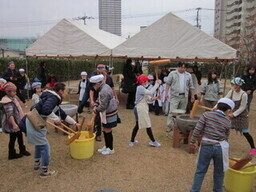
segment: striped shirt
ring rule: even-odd
[[[199,135],[201,134],[205,137],[209,139],[218,140],[218,141],[227,140],[229,135],[231,126],[231,122],[230,119],[221,111],[217,110],[215,111],[211,111],[203,113],[198,122],[193,132],[193,134],[191,139],[191,143],[195,143]]]

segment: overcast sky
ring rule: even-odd
[[[57,23],[63,18],[71,19],[85,14],[93,17],[96,19],[87,20],[87,25],[98,26],[98,0],[20,0],[0,0],[0,36],[41,36]],[[132,36],[140,31],[140,26],[148,26],[169,12],[172,12],[193,25],[196,25],[196,7],[204,8],[200,11],[200,15],[202,30],[211,35],[213,35],[214,17],[214,4],[215,0],[122,0],[122,36],[127,37],[128,35]]]

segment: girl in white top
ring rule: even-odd
[[[40,82],[35,82],[33,83],[32,84],[32,89],[34,94],[32,96],[32,100],[34,104],[38,103],[40,101],[40,97],[42,93],[41,84]]]
[[[135,104],[134,111],[136,122],[136,124],[133,130],[130,143],[129,142],[129,146],[133,146],[137,144],[138,142],[135,138],[139,129],[146,128],[147,133],[150,139],[149,145],[156,147],[160,147],[162,145],[161,144],[157,142],[154,138],[151,127],[151,123],[149,115],[149,110],[147,102],[150,98],[151,102],[159,98],[155,97],[157,98],[152,97],[154,98],[148,97],[154,93],[161,83],[161,80],[157,80],[154,86],[150,91],[145,88],[147,86],[148,82],[148,77],[144,75],[141,75],[137,77],[138,86],[136,92]]]

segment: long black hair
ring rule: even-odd
[[[214,83],[218,83],[217,74],[218,73],[214,70],[213,70],[209,72],[208,75],[208,85]],[[212,79],[212,74],[216,74],[216,78],[214,79]]]

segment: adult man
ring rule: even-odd
[[[185,111],[187,106],[188,100],[189,91],[191,91],[191,102],[194,102],[194,89],[191,74],[185,71],[187,70],[188,65],[184,63],[180,62],[179,64],[178,62],[178,66],[177,70],[171,72],[168,76],[166,84],[166,94],[165,96],[167,100],[168,98],[168,93],[170,88],[171,93],[170,108],[167,120],[167,132],[171,131],[173,126],[174,125],[172,112],[177,109],[181,109]]]
[[[11,60],[8,64],[8,69],[4,71],[3,76],[3,78],[9,82],[12,82],[17,87],[16,94],[21,101],[22,101],[24,105],[26,102],[25,98],[22,95],[20,89],[20,85],[21,77],[18,71],[18,70],[15,69],[15,63],[12,61]]]

